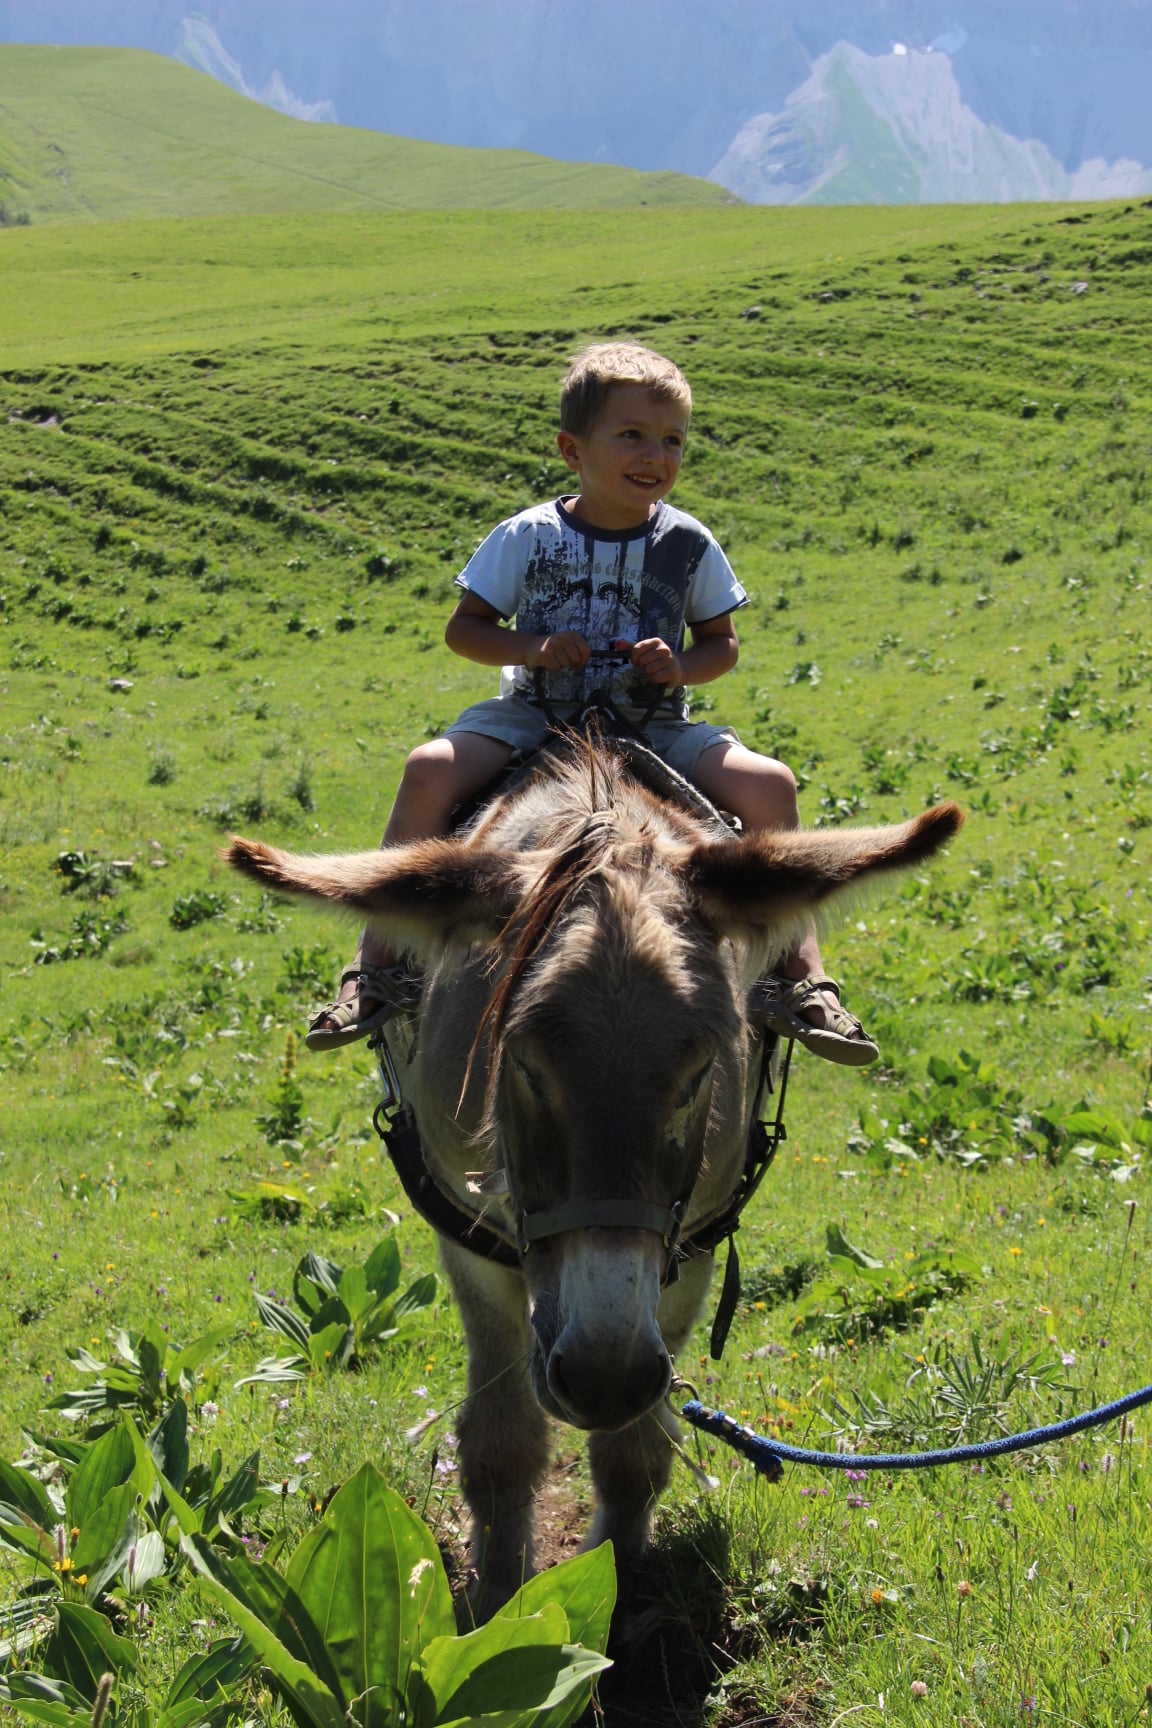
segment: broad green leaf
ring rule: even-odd
[[[301,1350],[307,1351],[309,1339],[309,1328],[306,1322],[284,1304],[257,1293],[255,1299],[258,1310],[264,1325],[270,1329],[278,1331],[288,1338]]]
[[[60,1677],[66,1680],[91,1704],[94,1700],[101,1676],[110,1670],[118,1674],[134,1671],[138,1655],[132,1642],[117,1635],[104,1615],[83,1604],[60,1602],[57,1606],[57,1628],[49,1644],[47,1661]]]
[[[937,1055],[933,1055],[928,1061],[927,1070],[931,1079],[939,1086],[955,1085],[960,1077],[958,1070],[948,1061]]]
[[[488,1723],[496,1713],[524,1712],[513,1720],[528,1728],[553,1718],[570,1721],[583,1710],[594,1677],[611,1664],[602,1655],[568,1643],[555,1641],[556,1633],[565,1620],[561,1610],[551,1608],[527,1620],[494,1620],[479,1632],[462,1639],[436,1641],[436,1647],[428,1652],[429,1664],[438,1663],[443,1652],[457,1667],[447,1676],[451,1690],[439,1698],[435,1724],[469,1722]],[[460,1645],[502,1626],[511,1634],[502,1648],[471,1658],[470,1671],[462,1672],[464,1661],[459,1653],[443,1651],[446,1644]]]
[[[414,1282],[397,1300],[394,1307],[394,1312],[397,1318],[429,1305],[435,1300],[438,1285],[436,1275],[430,1272]]]
[[[205,1510],[203,1520],[203,1528],[210,1533],[217,1524],[225,1525],[232,1516],[251,1504],[259,1490],[259,1472],[260,1454],[258,1450],[246,1459],[212,1499]]]
[[[309,1356],[314,1367],[323,1371],[332,1371],[342,1366],[350,1356],[354,1348],[355,1337],[346,1321],[333,1321],[309,1339]]]
[[[94,1443],[73,1474],[66,1495],[66,1522],[80,1531],[71,1555],[76,1572],[91,1572],[104,1560],[121,1537],[129,1515],[148,1500],[156,1476],[152,1461],[133,1424],[123,1419]]]
[[[191,1658],[179,1671],[172,1683],[165,1702],[166,1709],[191,1701],[198,1701],[203,1697],[211,1698],[215,1690],[236,1687],[253,1668],[255,1661],[253,1650],[243,1637],[238,1637],[214,1644],[209,1651]]]
[[[165,1549],[163,1539],[157,1531],[149,1530],[140,1535],[130,1550],[123,1571],[123,1582],[126,1592],[132,1596],[142,1594],[148,1584],[163,1574],[165,1563]]]
[[[398,1287],[401,1273],[400,1251],[396,1239],[390,1236],[383,1239],[372,1252],[365,1264],[364,1270],[368,1285],[378,1300],[388,1299]]]
[[[336,1294],[343,1272],[339,1265],[314,1252],[309,1252],[298,1264],[294,1277],[294,1293],[303,1308],[312,1299],[304,1286],[310,1284],[324,1291],[330,1296]]]
[[[307,1371],[310,1365],[308,1357],[301,1355],[288,1356],[274,1356],[262,1359],[258,1362],[253,1373],[238,1380],[234,1384],[236,1389],[251,1384],[277,1384],[294,1382],[307,1378]]]
[[[57,1515],[45,1488],[38,1478],[28,1471],[0,1460],[0,1519],[3,1519],[4,1507],[16,1509],[46,1528],[57,1520]]]
[[[56,1548],[52,1536],[18,1509],[0,1507],[0,1548],[7,1548],[30,1555],[35,1559],[42,1562],[50,1569],[56,1560]]]
[[[185,1500],[174,1486],[161,1474],[160,1487],[182,1535],[189,1536],[199,1533],[202,1528],[202,1514]]]
[[[853,1262],[856,1266],[883,1270],[883,1263],[849,1241],[839,1226],[833,1223],[826,1226],[827,1251],[830,1256],[843,1256]]]
[[[373,1305],[376,1299],[369,1287],[364,1268],[354,1265],[344,1271],[339,1281],[338,1295],[351,1323],[355,1325]]]
[[[65,1703],[57,1701],[45,1694],[24,1694],[14,1690],[6,1696],[6,1689],[0,1680],[0,1702],[8,1703],[12,1699],[18,1716],[27,1721],[49,1724],[51,1728],[90,1728],[92,1713],[91,1704],[79,1699],[79,1709],[72,1709]]]
[[[182,1398],[176,1398],[148,1436],[146,1442],[158,1473],[179,1491],[183,1488],[188,1472],[189,1458],[187,1406]]]
[[[427,1644],[419,1660],[419,1677],[430,1696],[421,1699],[419,1718],[422,1728],[493,1711],[534,1711],[542,1707],[563,1659],[561,1654],[569,1636],[567,1617],[558,1605],[548,1604],[539,1613],[526,1617],[496,1616],[485,1625],[463,1636],[440,1636]],[[531,1667],[531,1656],[544,1653],[544,1673]]]
[[[54,1598],[46,1595],[19,1598],[0,1610],[0,1680],[14,1658],[21,1657],[46,1641],[55,1627]]]
[[[434,1537],[416,1514],[387,1486],[376,1467],[367,1462],[334,1497],[321,1523],[304,1537],[291,1558],[286,1577],[321,1634],[347,1698],[356,1697],[376,1686],[404,1694],[411,1665],[428,1641],[455,1628],[451,1595]]]
[[[1120,1148],[1125,1140],[1125,1130],[1123,1124],[1116,1118],[1101,1112],[1090,1110],[1077,1110],[1064,1117],[1061,1125],[1069,1135],[1113,1148]]]
[[[220,1352],[233,1336],[233,1327],[217,1327],[174,1354],[166,1363],[167,1377],[170,1386],[175,1385],[182,1375],[192,1376],[207,1361]]]
[[[109,1581],[117,1575],[127,1562],[133,1547],[138,1540],[142,1529],[140,1519],[134,1507],[127,1512],[124,1525],[119,1534],[100,1560],[90,1565],[86,1573],[87,1582],[84,1588],[84,1600],[90,1604],[97,1604]]]
[[[339,1674],[326,1649],[323,1636],[294,1590],[276,1570],[247,1561],[229,1561],[201,1536],[184,1538],[182,1545],[207,1588],[219,1598],[256,1655],[268,1669],[309,1728],[348,1728],[344,1706],[351,1698],[341,1699]]]

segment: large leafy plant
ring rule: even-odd
[[[398,1332],[407,1317],[434,1301],[437,1285],[435,1274],[426,1274],[397,1296],[401,1277],[400,1252],[395,1237],[387,1237],[377,1245],[365,1264],[344,1268],[311,1251],[298,1264],[292,1284],[298,1312],[282,1302],[257,1294],[256,1305],[265,1326],[290,1340],[297,1348],[291,1356],[277,1354],[260,1362],[254,1373],[237,1383],[297,1381],[311,1374],[359,1368],[371,1352]]]
[[[88,1384],[76,1390],[61,1392],[51,1399],[47,1408],[60,1410],[70,1420],[86,1419],[124,1409],[137,1410],[146,1424],[156,1421],[165,1409],[192,1396],[198,1403],[214,1396],[218,1383],[217,1365],[235,1329],[231,1326],[213,1329],[186,1346],[176,1346],[155,1322],[149,1322],[135,1339],[123,1328],[116,1333],[109,1363],[96,1358],[85,1348],[70,1348],[66,1352],[76,1372],[90,1377]]]
[[[954,1294],[981,1276],[981,1267],[973,1256],[949,1248],[932,1249],[916,1254],[901,1266],[892,1268],[849,1240],[837,1224],[826,1226],[827,1250],[823,1273],[807,1288],[799,1304],[795,1326],[797,1331],[817,1334],[826,1340],[843,1341],[910,1325],[915,1312]]]
[[[283,1573],[270,1564],[227,1558],[196,1532],[186,1533],[184,1546],[204,1582],[242,1632],[299,1728],[556,1728],[565,1728],[585,1709],[594,1677],[608,1664],[602,1654],[615,1597],[615,1572],[610,1544],[532,1579],[488,1625],[457,1637],[452,1596],[433,1534],[367,1462],[333,1499],[321,1521],[300,1542]]]

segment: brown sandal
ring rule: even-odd
[[[320,1011],[309,1024],[304,1040],[306,1047],[313,1050],[332,1050],[368,1036],[395,1015],[413,1009],[419,1001],[421,981],[402,966],[382,967],[363,964],[346,968],[341,976],[341,987],[351,979],[358,980],[359,989],[356,995],[343,1002],[339,1001]],[[365,1001],[374,1005],[366,1012],[362,1012]]]
[[[790,980],[774,974],[766,974],[756,982],[749,995],[749,1015],[781,1036],[796,1040],[817,1055],[841,1065],[865,1067],[877,1059],[880,1049],[863,1029],[860,1020],[842,1007],[839,998],[839,985],[827,976]],[[824,1025],[816,1025],[802,1018],[799,1009],[817,1008],[823,1013]]]

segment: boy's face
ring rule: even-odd
[[[569,468],[580,476],[579,515],[595,526],[615,530],[641,526],[647,520],[656,502],[670,493],[679,473],[688,427],[688,411],[679,403],[658,397],[644,384],[622,383],[611,386],[604,409],[587,433],[578,435],[562,431],[558,436],[558,448]]]

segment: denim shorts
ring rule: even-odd
[[[467,708],[447,731],[448,737],[461,733],[479,734],[507,744],[513,750],[526,754],[541,745],[550,734],[551,728],[542,708],[514,694],[483,701]],[[703,722],[694,722],[673,716],[661,716],[648,722],[644,732],[644,740],[655,754],[686,779],[692,780],[699,760],[705,751],[720,743],[739,744],[739,738],[733,730]],[[556,716],[562,720],[575,716],[576,709],[556,708]]]

